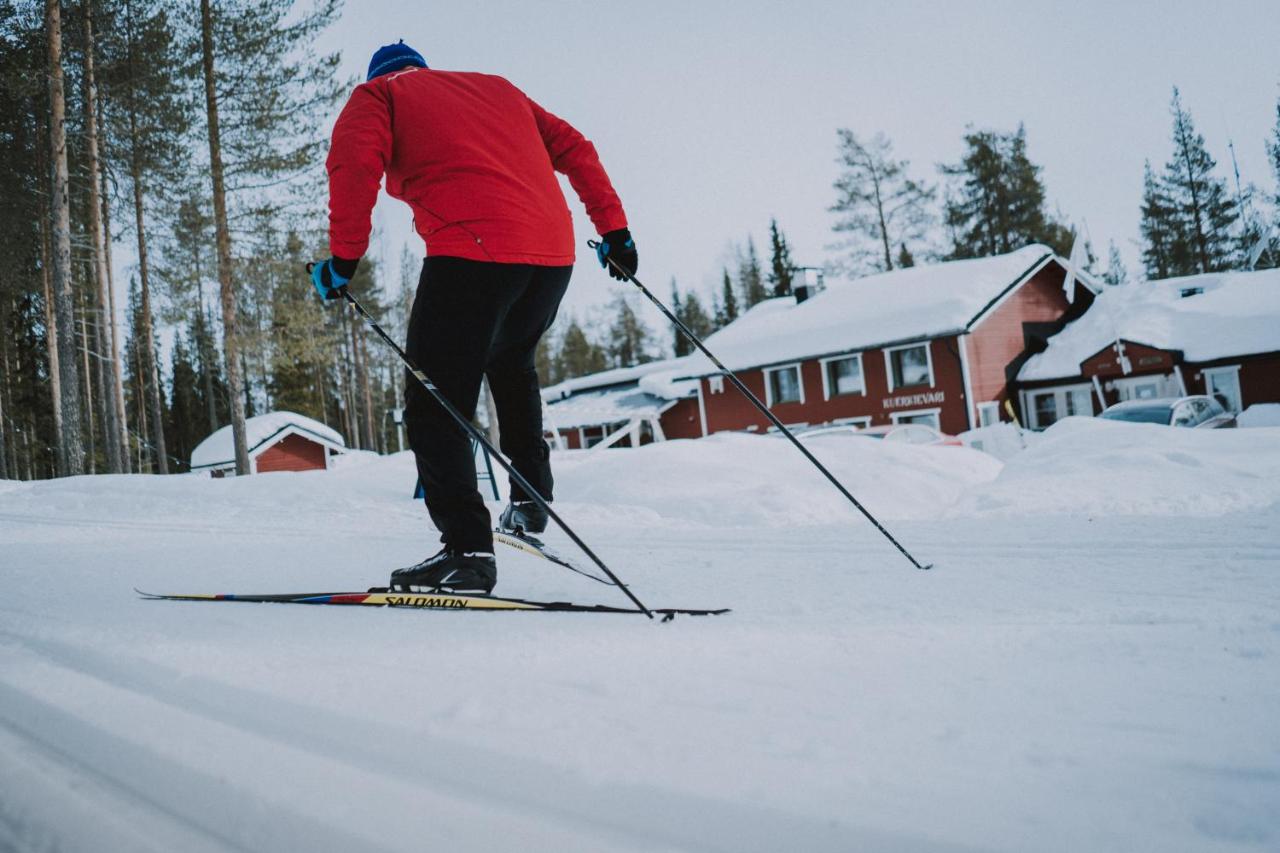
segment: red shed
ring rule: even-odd
[[[331,457],[346,450],[344,439],[338,432],[319,422],[293,412],[281,411],[246,419],[246,433],[251,472],[326,470]],[[229,425],[218,429],[196,447],[191,456],[191,471],[208,471],[214,478],[234,474],[235,466],[232,430]]]

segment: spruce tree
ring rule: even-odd
[[[608,352],[611,367],[628,367],[654,360],[649,350],[652,335],[644,321],[637,315],[624,295],[620,294],[614,298],[612,308],[615,315],[608,334]]]
[[[696,292],[689,292],[685,297],[681,319],[698,338],[704,339],[715,331],[713,319],[704,309]],[[685,338],[685,354],[693,352],[694,345]]]
[[[1125,284],[1128,280],[1128,273],[1118,248],[1113,240],[1109,243],[1108,258],[1108,267],[1101,277],[1106,284],[1116,286]]]
[[[904,241],[900,245],[900,249],[897,258],[897,266],[900,268],[909,268],[915,266],[915,260],[913,255],[908,249]]]
[[[909,162],[893,158],[892,144],[883,133],[877,133],[870,142],[864,143],[849,129],[839,129],[839,162],[843,168],[834,185],[838,198],[830,210],[841,215],[833,229],[839,234],[848,235],[848,239],[842,246],[850,251],[842,265],[852,274],[867,270],[884,271],[895,269],[892,245],[925,242],[934,220],[931,208],[937,190],[908,176]]]
[[[559,360],[561,372],[560,381],[603,371],[607,367],[605,350],[601,346],[591,341],[575,319],[570,318],[562,339]]]
[[[1183,222],[1178,215],[1174,203],[1169,197],[1163,185],[1157,179],[1149,161],[1144,164],[1143,196],[1141,208],[1141,232],[1143,240],[1142,257],[1145,275],[1148,280],[1159,280],[1184,273],[1174,271],[1180,269],[1176,247],[1185,244],[1186,240],[1182,230]]]
[[[766,288],[763,274],[753,238],[749,236],[745,254],[739,248],[738,267],[738,284],[741,294],[743,310],[747,310],[768,298],[769,294]]]
[[[691,346],[679,328],[673,325],[672,331],[673,335],[673,356],[678,357],[688,354]],[[670,307],[673,314],[678,318],[683,319],[684,311],[675,277],[671,281],[671,292]]]
[[[1176,276],[1224,270],[1231,267],[1238,251],[1232,231],[1239,214],[1236,203],[1229,193],[1226,181],[1213,175],[1216,163],[1207,151],[1204,138],[1196,131],[1190,113],[1182,106],[1179,92],[1175,86],[1171,106],[1173,121],[1173,155],[1166,165],[1161,184],[1179,225],[1175,232],[1180,236],[1170,247],[1170,274]]]
[[[723,328],[736,320],[739,315],[739,311],[733,283],[727,268],[722,272],[722,286],[721,293],[714,319],[716,328]]]
[[[1063,256],[1069,255],[1071,239],[1070,231],[1050,217],[1045,210],[1045,191],[1040,176],[1041,169],[1030,160],[1027,152],[1025,127],[1020,125],[1014,133],[1003,133],[994,130],[970,131],[965,137],[966,152],[959,163],[941,167],[943,174],[954,180],[945,202],[944,221],[952,235],[953,245],[948,257],[958,259],[1006,254],[1035,242],[1045,243]]]
[[[784,235],[779,228],[775,218],[770,220],[771,259],[768,283],[774,297],[788,296],[792,292],[794,272],[794,263],[791,257],[790,248]]]
[[[171,392],[168,415],[167,446],[175,458],[178,471],[189,470],[191,453],[195,447],[205,436],[203,428],[204,418],[198,395],[198,377],[182,332],[178,330],[175,335],[172,353]]]

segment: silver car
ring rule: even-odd
[[[1132,400],[1113,405],[1101,413],[1100,417],[1111,420],[1159,424],[1178,427],[1211,429],[1237,427],[1236,418],[1217,401],[1206,395],[1194,395],[1185,397]]]

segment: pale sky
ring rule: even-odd
[[[1010,131],[1024,121],[1032,159],[1043,167],[1050,207],[1086,226],[1100,255],[1114,238],[1135,273],[1143,159],[1161,166],[1171,154],[1169,100],[1176,84],[1223,175],[1230,178],[1228,139],[1234,140],[1242,179],[1274,192],[1263,144],[1275,123],[1280,84],[1280,2],[1265,2],[985,2],[644,2],[492,0],[408,3],[385,0],[348,0],[342,20],[319,47],[344,50],[344,72],[362,75],[374,49],[402,38],[438,68],[501,73],[594,141],[622,199],[640,251],[640,278],[666,298],[672,276],[710,297],[730,242],[752,234],[766,258],[768,218],[776,215],[800,264],[820,265],[832,258],[836,127],[848,127],[864,137],[885,131],[916,176],[937,183],[937,163],[959,160],[966,125]],[[579,238],[579,264],[565,305],[578,312],[607,300],[617,287],[598,269],[584,242],[595,234],[579,201],[568,191]],[[375,216],[386,233],[380,251],[394,269],[405,240],[422,253],[405,206],[384,197]]]

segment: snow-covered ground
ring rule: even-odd
[[[336,471],[223,480],[110,476],[0,487],[0,850],[202,850],[1221,851],[1280,849],[1280,428],[1199,432],[1138,425],[1064,421],[1004,464],[968,448],[905,447],[832,434],[809,444],[934,572],[916,572],[781,439],[737,434],[622,451],[558,455],[558,508],[650,606],[733,607],[727,616],[652,624],[639,617],[543,613],[488,614],[139,600],[132,587],[165,593],[359,590],[434,549],[407,457],[349,457]],[[522,554],[500,553],[500,594],[623,604],[620,594]]]

